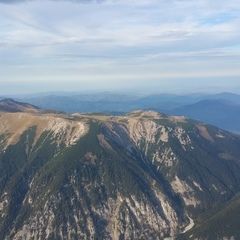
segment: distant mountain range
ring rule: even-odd
[[[178,115],[182,115],[187,116],[191,118],[203,121],[217,126],[221,128],[229,130],[229,131],[238,132],[240,133],[240,103],[224,100],[203,100],[196,103],[184,106],[171,110],[170,112]]]
[[[52,109],[69,113],[80,112],[84,113],[91,112],[96,112],[108,114],[120,114],[139,109],[159,111],[175,115],[184,115],[191,118],[197,119],[233,132],[240,132],[240,95],[231,93],[209,94],[200,94],[182,95],[166,94],[152,95],[143,97],[124,94],[101,93],[95,94],[55,94],[48,95],[43,95],[27,97],[18,97],[17,99],[21,101],[27,102],[44,109]]]
[[[80,239],[133,240],[145,239],[160,240],[174,239],[223,240],[240,239],[239,205],[240,181],[240,136],[197,121],[178,116],[170,116],[153,111],[136,111],[120,115],[93,114],[67,114],[42,111],[32,112],[27,106],[23,112],[24,103],[13,101],[7,99],[2,101],[5,107],[0,114],[0,239],[13,240],[48,240],[57,239],[76,240]],[[16,111],[12,111],[14,105]]]

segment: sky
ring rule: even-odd
[[[50,91],[121,91],[149,93],[204,92],[213,92],[230,91],[240,93],[240,0],[234,0],[91,0],[28,0],[0,0],[0,94],[45,92]]]

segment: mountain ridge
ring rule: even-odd
[[[40,108],[36,106],[32,105],[28,103],[19,102],[13,99],[9,98],[5,98],[0,100],[0,111],[5,112],[39,112],[40,110]]]
[[[160,112],[164,112],[171,115],[186,115],[191,118],[197,119],[201,121],[209,123],[233,132],[240,132],[238,123],[240,116],[239,110],[236,104],[240,104],[240,95],[231,93],[206,94],[202,93],[180,95],[174,94],[157,94],[146,96],[126,94],[115,94],[103,92],[105,93],[92,94],[62,93],[46,94],[34,96],[16,96],[14,97],[20,101],[28,102],[43,109],[53,109],[56,111],[62,111],[70,114],[76,112],[101,112],[107,114],[112,114],[117,115],[132,111],[136,109],[152,110]],[[206,113],[203,111],[209,107],[206,103],[205,106],[192,105],[205,100],[214,101],[218,104]],[[223,101],[228,101],[233,103],[226,105]],[[192,113],[192,110],[186,111],[192,106],[194,113]],[[215,114],[213,114],[213,110],[215,110]],[[220,116],[217,119],[216,116]]]
[[[240,162],[239,157],[240,137],[220,129],[183,117],[167,115],[152,111],[135,111],[125,115],[117,116],[86,114],[79,114],[70,115],[54,113],[40,114],[25,112],[12,113],[0,112],[0,169],[3,174],[0,179],[0,238],[5,239],[73,239],[89,239],[98,237],[102,239],[156,239],[173,238],[185,231],[190,231],[198,216],[212,207],[217,207],[231,200],[240,190]]]

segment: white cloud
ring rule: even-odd
[[[92,72],[100,78],[109,77],[116,78],[124,72],[124,76],[142,81],[154,76],[153,78],[194,77],[239,76],[240,62],[240,33],[239,29],[240,21],[240,2],[235,0],[224,1],[220,0],[129,0],[117,0],[93,1],[89,4],[78,1],[26,1],[19,4],[1,4],[0,11],[0,70],[9,66],[5,72],[4,79],[16,78],[31,75],[38,81],[41,76],[45,79],[51,79],[64,69],[66,73],[64,77],[75,79],[92,78]],[[16,66],[23,66],[30,72],[26,74]],[[40,74],[37,79],[34,73]],[[49,67],[55,70],[49,71]]]

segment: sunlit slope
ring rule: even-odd
[[[137,239],[162,239],[166,237],[175,236],[186,230],[189,226],[202,212],[206,212],[210,208],[220,206],[230,200],[239,191],[240,181],[240,138],[222,130],[180,117],[171,117],[154,112],[135,111],[124,116],[84,115],[78,114],[72,115],[28,113],[0,113],[0,120],[0,227],[0,238],[13,239]]]

